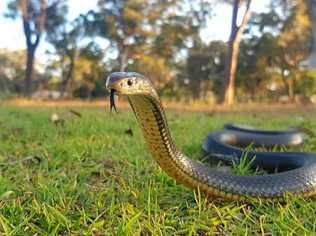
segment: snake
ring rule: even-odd
[[[211,159],[215,157],[230,163],[239,162],[243,157],[250,161],[252,167],[258,166],[268,171],[261,175],[241,175],[211,166],[206,163],[190,158],[177,148],[170,133],[165,112],[158,94],[150,80],[143,75],[135,72],[114,72],[107,77],[105,86],[110,93],[111,108],[115,108],[114,95],[126,97],[136,117],[149,150],[152,156],[161,168],[173,179],[187,187],[202,192],[208,198],[231,200],[276,199],[284,199],[288,196],[294,196],[306,198],[316,195],[316,155],[312,153],[298,152],[266,151],[245,151],[245,147],[251,143],[256,146],[267,145],[283,145],[296,146],[302,143],[302,135],[295,130],[281,131],[270,131],[258,130],[236,125],[227,125],[224,129],[209,133],[203,142],[202,147]]]

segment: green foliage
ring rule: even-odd
[[[101,109],[80,109],[81,118],[75,115],[67,109],[56,109],[7,107],[0,110],[0,199],[0,234],[9,235],[135,235],[254,235],[262,234],[283,235],[291,234],[310,235],[315,232],[316,218],[316,204],[314,200],[290,198],[283,202],[266,202],[247,204],[240,202],[220,202],[215,199],[206,200],[201,193],[192,191],[176,183],[161,170],[149,155],[141,133],[132,114],[124,112],[112,115]],[[202,157],[201,148],[201,141],[209,131],[219,129],[227,121],[236,123],[240,122],[269,128],[280,129],[286,126],[301,124],[299,120],[284,114],[270,119],[272,113],[257,114],[256,118],[249,118],[249,114],[231,114],[215,113],[211,119],[208,115],[200,114],[178,113],[167,113],[173,136],[180,149],[195,159]],[[306,112],[304,124],[308,124],[308,128],[316,129],[315,113]],[[304,146],[304,151],[312,151],[316,144],[314,138]],[[54,112],[65,121],[62,123],[52,123],[51,116]],[[131,127],[133,136],[127,135],[125,131]]]
[[[130,70],[137,71],[149,77],[161,94],[179,99],[184,98],[188,100],[220,96],[224,73],[225,59],[227,52],[226,42],[214,41],[207,43],[200,36],[201,29],[207,26],[206,22],[212,15],[213,2],[204,0],[174,0],[168,1],[146,0],[98,0],[97,9],[84,12],[71,22],[67,20],[67,5],[64,1],[49,0],[46,13],[47,19],[45,23],[46,39],[54,48],[47,52],[51,60],[45,68],[41,68],[44,73],[35,72],[33,87],[58,90],[62,93],[83,97],[100,96],[104,95],[103,80],[109,72],[120,70]],[[244,35],[240,48],[236,84],[239,101],[277,100],[279,96],[286,94],[293,98],[296,94],[310,97],[315,93],[315,79],[303,65],[310,52],[311,26],[310,12],[308,8],[312,1],[294,0],[296,1],[278,0],[271,2],[267,11],[253,14]],[[21,93],[23,87],[22,83],[25,57],[18,56],[18,60],[12,57],[15,52],[1,52],[0,89]],[[17,18],[23,1],[8,1],[7,17]],[[34,19],[39,15],[38,2],[31,0],[29,7],[30,14]],[[4,74],[4,68],[13,68],[10,76]],[[228,0],[222,4],[232,4]],[[246,2],[240,1],[242,5]]]
[[[189,86],[192,92],[192,97],[195,99],[200,99],[202,94],[206,94],[207,91],[214,90],[218,93],[220,92],[220,87],[222,78],[224,73],[225,59],[227,48],[225,43],[221,41],[212,41],[209,45],[205,45],[201,42],[195,42],[194,46],[189,50],[186,67],[187,71],[187,76],[189,79]]]
[[[3,49],[1,50],[0,51],[0,66],[1,64],[0,71],[0,93],[7,92],[17,93],[22,92],[23,87],[22,86],[22,79],[25,72],[25,67],[24,63],[22,64],[21,62],[25,61],[26,57],[26,53],[24,50],[16,51],[11,51]]]
[[[159,91],[165,89],[165,88],[168,84],[170,81],[175,79],[175,69],[172,68],[167,64],[166,59],[158,55],[157,56],[153,56],[145,55],[138,59],[134,66],[133,65],[133,70],[137,71],[149,77],[153,83],[154,85]]]
[[[163,63],[166,69],[163,73],[167,73],[169,69],[167,65],[173,66],[180,50],[187,48],[189,41],[198,34],[198,28],[202,27],[203,23],[206,19],[200,19],[202,14],[207,15],[206,4],[204,1],[191,1],[188,3],[182,0],[172,1],[137,1],[137,5],[134,1],[122,1],[100,0],[98,3],[99,11],[89,13],[95,19],[89,22],[89,26],[97,26],[95,29],[98,35],[109,40],[112,46],[118,53],[117,60],[119,63],[119,69],[124,71],[127,67],[136,68],[141,68],[144,63],[150,63],[148,57],[152,57],[152,61],[157,57],[161,66]],[[199,8],[194,10],[192,8],[204,5],[203,10]],[[184,7],[184,4],[188,4],[191,8]],[[106,28],[100,32],[99,28]],[[143,59],[144,55],[148,59]],[[175,70],[174,66],[171,70]],[[194,14],[200,12],[200,14]]]
[[[14,18],[21,17],[23,27],[23,31],[25,38],[27,52],[26,61],[24,85],[24,93],[26,96],[30,96],[32,91],[32,85],[34,65],[35,58],[35,54],[40,42],[43,34],[46,32],[52,31],[54,28],[59,26],[64,20],[64,14],[67,8],[66,7],[65,2],[57,0],[48,0],[50,1],[43,0],[39,1],[27,0],[12,0],[7,3],[7,9],[8,11],[6,15],[8,17]]]
[[[289,3],[285,1],[280,3],[274,2],[271,7],[271,11],[265,13],[255,14],[251,20],[246,34],[246,38],[242,43],[239,58],[239,66],[237,85],[239,88],[238,93],[240,98],[244,99],[258,100],[270,93],[270,87],[274,85],[275,89],[271,93],[286,94],[293,100],[296,93],[307,95],[312,93],[311,84],[312,80],[308,79],[308,70],[302,66],[309,54],[311,31],[310,27],[311,25],[308,13],[307,4],[303,1],[297,0]],[[279,11],[280,6],[285,11]],[[244,95],[249,95],[246,99]]]
[[[146,48],[146,40],[152,33],[150,29],[143,27],[147,18],[146,15],[151,5],[146,1],[141,0],[133,1],[130,0],[126,1],[100,0],[98,1],[99,11],[97,12],[91,13],[94,18],[92,25],[97,25],[96,30],[100,36],[110,40],[111,44],[118,52],[118,59],[120,70],[124,70],[128,65],[128,59],[133,60],[138,54],[142,55],[142,53]],[[101,27],[105,27],[107,30],[97,30]]]

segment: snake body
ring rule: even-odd
[[[164,171],[178,182],[192,189],[198,189],[210,197],[217,197],[226,199],[243,200],[261,198],[273,199],[278,198],[283,198],[286,194],[290,194],[304,197],[308,197],[316,194],[316,158],[314,154],[310,153],[286,152],[248,152],[246,158],[254,158],[252,165],[261,167],[268,170],[278,168],[286,171],[259,176],[241,176],[219,170],[211,167],[189,158],[176,147],[170,134],[165,113],[159,98],[150,81],[145,77],[137,73],[131,72],[117,72],[111,74],[107,79],[106,86],[113,96],[114,93],[127,96],[129,102],[132,108],[140,126],[147,144],[152,155],[157,162]],[[290,143],[294,145],[301,143],[300,137],[295,134],[286,133],[282,132],[278,133],[267,133],[263,131],[258,132],[240,127],[232,126],[221,131],[213,132],[208,135],[203,143],[203,148],[210,156],[214,155],[222,159],[239,161],[243,154],[243,150],[232,145],[245,146],[249,141],[249,134],[259,136],[258,146],[260,141],[269,140],[273,143],[278,141],[282,135],[291,137]]]

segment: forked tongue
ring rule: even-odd
[[[115,89],[111,89],[110,94],[110,112],[112,112],[114,110],[116,113],[117,111],[115,104],[115,98],[114,98],[116,90]]]

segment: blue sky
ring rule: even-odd
[[[1,29],[0,48],[15,49],[23,49],[26,47],[23,32],[21,19],[14,20],[8,19],[3,16],[6,9],[6,6],[9,0],[0,0],[0,23]],[[215,15],[208,22],[208,27],[201,33],[205,41],[210,41],[216,39],[227,40],[229,35],[231,16],[231,7],[227,5],[222,4],[218,4],[214,10]],[[84,13],[96,7],[97,0],[88,0],[84,1],[74,0],[68,0],[69,8],[69,19],[73,19],[77,17],[80,13]],[[266,7],[265,7],[271,0],[254,0],[253,10],[257,12],[265,11]],[[45,51],[48,46],[44,41],[42,41],[37,51],[37,55],[44,55]]]

